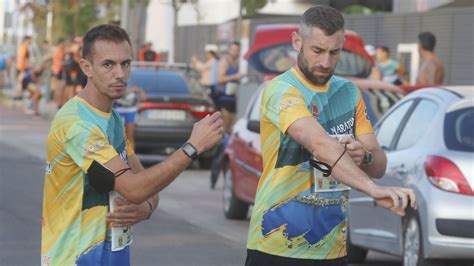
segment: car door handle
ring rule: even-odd
[[[397,174],[403,176],[407,175],[408,171],[406,167],[403,164],[397,168]]]

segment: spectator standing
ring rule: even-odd
[[[191,63],[194,68],[201,74],[200,83],[204,88],[206,88],[209,94],[215,103],[216,102],[215,95],[215,87],[217,83],[217,75],[218,59],[217,51],[218,49],[216,45],[209,44],[205,46],[206,56],[206,62],[201,62],[195,55],[191,59]]]
[[[434,52],[435,47],[436,43],[436,38],[434,34],[430,32],[423,32],[418,35],[418,49],[421,59],[421,63],[418,75],[416,82],[416,85],[438,85],[443,83],[444,79],[444,67],[442,62],[437,56]]]
[[[230,46],[227,54],[221,58],[218,65],[217,76],[218,86],[217,84],[215,100],[217,109],[221,111],[224,124],[224,129],[225,133],[230,133],[235,119],[236,109],[236,95],[242,75],[239,72],[240,42],[233,42]]]
[[[138,56],[138,61],[149,62],[158,62],[160,61],[160,57],[159,53],[156,53],[152,48],[152,43],[147,41],[139,51]]]
[[[380,73],[380,80],[397,85],[404,85],[408,84],[406,77],[406,73],[403,67],[399,62],[395,60],[390,58],[390,51],[388,47],[384,46],[380,46],[375,49],[376,67]]]

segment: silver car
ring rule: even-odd
[[[433,263],[451,265],[458,263],[473,265],[474,257],[474,102],[474,87],[468,87],[455,87],[422,89],[409,94],[390,109],[375,127],[377,139],[387,155],[388,162],[385,176],[375,182],[385,185],[409,187],[415,189],[418,205],[418,210],[408,210],[406,216],[399,217],[376,205],[372,199],[357,191],[352,191],[349,212],[349,257],[352,262],[363,262],[368,250],[375,250],[404,257],[403,262],[405,266],[429,265]]]

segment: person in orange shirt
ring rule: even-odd
[[[24,72],[29,69],[29,45],[31,44],[32,40],[31,36],[25,36],[22,42],[17,51],[16,62],[17,78],[16,93],[14,98],[15,100],[19,100],[22,98],[22,94],[23,90],[22,91],[21,80],[22,82]]]
[[[53,52],[52,58],[52,62],[51,73],[52,71],[51,85],[52,97],[58,108],[58,109],[64,104],[63,99],[63,93],[65,85],[65,79],[63,71],[64,71],[63,62],[65,55],[65,43],[64,39],[60,38],[57,43],[57,45]]]
[[[160,54],[156,52],[152,49],[152,44],[151,42],[147,42],[139,49],[138,56],[138,61],[145,62],[159,62],[160,60]]]

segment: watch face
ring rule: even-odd
[[[194,159],[197,157],[197,152],[195,148],[189,143],[185,143],[182,148],[186,155],[191,158]]]

